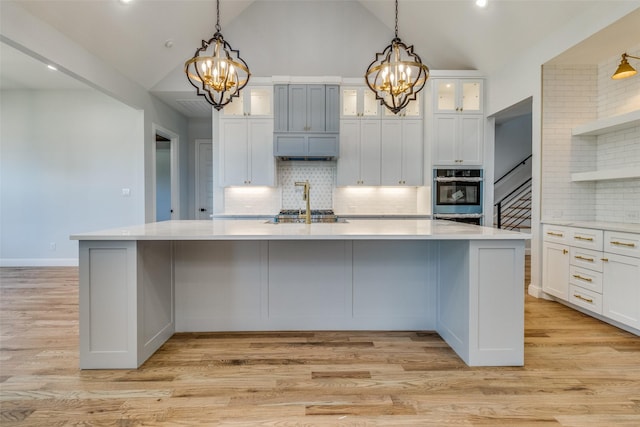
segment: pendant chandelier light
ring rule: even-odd
[[[369,66],[365,75],[366,82],[370,89],[376,94],[376,98],[391,111],[396,114],[408,105],[410,101],[415,100],[418,92],[423,88],[429,75],[429,68],[422,63],[420,57],[413,52],[413,46],[407,47],[398,36],[398,0],[395,0],[395,37],[382,53],[377,53],[376,58]]]
[[[224,106],[232,101],[233,97],[238,97],[241,89],[245,87],[249,80],[250,74],[248,66],[240,56],[238,50],[233,50],[229,43],[225,41],[221,32],[220,21],[220,7],[219,0],[216,0],[217,16],[216,31],[209,41],[202,40],[202,47],[196,50],[194,57],[185,62],[185,72],[190,82],[196,89],[198,95],[202,96],[217,110],[221,110]]]

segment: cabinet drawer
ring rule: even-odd
[[[632,233],[627,233],[610,231],[606,231],[604,235],[604,241],[605,252],[634,257],[640,257],[640,234]]]
[[[565,244],[569,242],[569,237],[570,233],[568,227],[561,226],[557,226],[545,224],[543,227],[543,240],[549,242],[563,243]]]
[[[569,292],[569,302],[577,306],[581,307],[598,314],[602,314],[602,295],[590,291],[574,285],[570,285]]]
[[[570,239],[569,244],[572,246],[599,251],[602,251],[603,247],[603,231],[601,230],[577,228],[570,228]]]
[[[601,272],[603,271],[603,254],[601,251],[597,251],[574,247],[570,247],[570,264],[576,266],[585,268]]]
[[[571,265],[570,268],[569,283],[601,294],[602,292],[602,285],[603,273]]]

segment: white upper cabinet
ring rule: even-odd
[[[382,120],[381,129],[381,186],[423,186],[423,145],[422,130],[423,124],[422,120]]]
[[[337,164],[337,186],[343,186],[359,185],[376,186],[381,185],[381,125],[380,120],[371,120],[343,119],[340,124],[341,128],[340,154]]]
[[[434,111],[437,113],[447,113],[480,114],[483,112],[483,84],[482,80],[476,79],[434,79]]]
[[[220,121],[220,180],[223,186],[275,186],[275,159],[273,155],[273,120],[261,118],[254,119],[241,120],[225,119]]]
[[[341,87],[341,118],[379,118],[381,109],[380,108],[380,102],[375,98],[375,94],[367,87]]]
[[[252,87],[246,87],[241,91],[240,95],[222,109],[220,117],[229,118],[250,116],[257,117],[269,117],[273,116],[273,86],[254,86]]]
[[[422,101],[422,92],[417,94],[416,99],[409,102],[407,106],[401,110],[398,114],[395,114],[390,110],[382,105],[384,112],[383,114],[385,118],[400,117],[400,118],[405,117],[414,119],[422,117],[423,112],[421,107]]]

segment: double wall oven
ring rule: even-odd
[[[482,169],[435,169],[433,175],[433,217],[437,219],[444,219],[475,224],[482,225],[483,221],[482,205],[483,195],[483,173]]]

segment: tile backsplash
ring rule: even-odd
[[[571,136],[572,127],[599,119],[611,117],[640,109],[640,79],[636,77],[622,80],[612,80],[610,77],[621,59],[617,55],[597,65],[565,65],[545,66],[543,76],[543,123],[542,146],[543,167],[542,188],[542,219],[561,219],[614,222],[638,223],[640,214],[640,181],[636,178],[606,181],[571,182],[571,173],[599,170],[613,170],[619,168],[640,169],[640,126],[630,128],[597,136]],[[640,56],[640,45],[627,52],[632,55]]]
[[[336,187],[336,161],[279,161],[277,167],[277,187],[236,187],[224,188],[224,211],[219,213],[238,215],[272,215],[283,209],[305,209],[305,202],[302,197],[302,187],[296,187],[295,182],[309,180],[311,209],[333,209],[337,214],[378,215],[401,214],[430,214],[430,187]]]
[[[308,179],[310,186],[310,203],[311,209],[332,209],[333,205],[332,198],[333,189],[335,185],[336,165],[336,161],[289,161],[278,163],[278,183],[282,190],[282,209],[306,209],[306,203],[303,199],[303,188],[299,186],[295,187],[295,182],[303,182]]]

